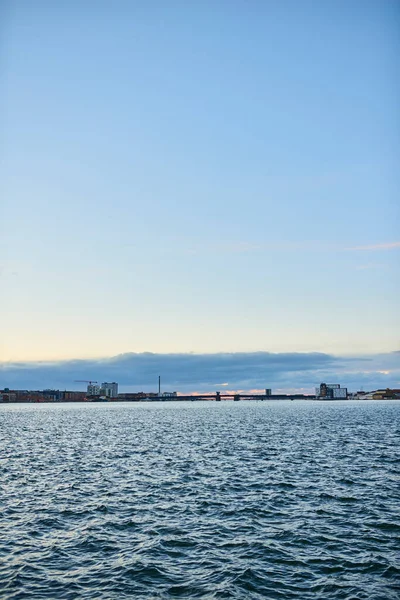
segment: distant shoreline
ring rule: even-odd
[[[121,403],[128,403],[132,404],[145,403],[160,403],[165,404],[173,402],[235,402],[234,398],[225,398],[218,400],[214,397],[178,397],[180,396],[171,399],[155,398],[125,399],[89,400],[82,399],[76,400],[69,399],[61,400],[15,400],[9,401],[0,399],[0,405],[8,405],[57,404],[107,404],[109,405]],[[400,400],[400,398],[391,397],[378,399],[370,398],[356,398],[352,397],[339,399],[323,398],[318,398],[314,396],[303,397],[279,396],[280,397],[256,398],[245,397],[235,401],[248,402],[262,402],[295,401],[310,401],[324,403],[351,402],[381,402],[387,400],[393,401]]]

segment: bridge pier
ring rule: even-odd
[[[217,401],[221,401],[220,392],[218,391],[216,392],[216,396],[215,400]]]

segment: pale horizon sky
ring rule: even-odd
[[[382,354],[400,350],[399,123],[399,48],[400,4],[392,0],[262,1],[176,1],[58,2],[17,0],[0,4],[0,114],[2,133],[0,152],[0,244],[1,326],[0,361],[28,361],[107,357],[125,353],[325,352],[331,355]]]

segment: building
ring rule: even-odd
[[[142,391],[140,392],[131,392],[119,393],[118,395],[118,399],[128,401],[138,401],[142,400],[148,396],[149,395]]]
[[[5,390],[1,391],[0,392],[0,402],[8,403],[11,402],[16,402],[17,398],[16,393],[6,388]]]
[[[173,392],[163,392],[161,396],[163,399],[170,398],[176,398],[177,396],[177,392],[175,391]]]
[[[95,396],[100,395],[100,385],[88,384],[87,389],[87,395],[90,396]]]
[[[348,393],[346,388],[341,388],[340,384],[331,384],[321,383],[319,387],[320,388],[316,388],[316,397],[319,399],[333,400],[338,399],[347,399]]]
[[[59,390],[50,389],[46,389],[42,391],[42,395],[45,400],[51,402],[56,402],[61,400],[62,394]]]
[[[360,397],[360,399],[367,400],[373,399],[374,400],[383,400],[396,399],[400,399],[400,389],[393,389],[387,388],[385,389],[379,389],[368,393],[364,393],[364,395]]]
[[[13,390],[11,393],[8,389],[0,393],[0,401],[5,402],[32,403],[40,402],[83,401],[86,399],[86,393],[84,392],[52,390],[53,389],[46,389],[44,390]]]
[[[152,392],[146,392],[140,391],[142,392],[127,392],[118,394],[118,399],[128,401],[139,401],[156,400],[160,398],[158,393]]]
[[[103,382],[99,391],[99,396],[104,396],[110,398],[117,398],[118,396],[118,383],[114,382],[111,383],[107,382]]]
[[[61,394],[61,398],[59,398],[63,401],[70,402],[78,402],[85,401],[86,399],[86,392],[78,391],[62,391]]]

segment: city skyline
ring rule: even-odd
[[[117,382],[121,392],[158,391],[158,377],[161,376],[161,391],[185,393],[228,392],[244,392],[261,393],[267,388],[272,388],[277,393],[314,393],[315,388],[321,381],[338,382],[352,391],[392,388],[400,389],[400,352],[353,357],[335,356],[324,353],[277,353],[259,352],[251,353],[185,354],[158,354],[148,353],[130,353],[102,359],[48,362],[0,364],[0,387],[15,389],[57,389],[86,390],[86,383]]]
[[[378,356],[376,373],[390,371],[393,385],[399,380],[398,367],[391,365],[400,347],[398,299],[400,291],[399,191],[398,48],[399,4],[388,1],[279,2],[162,2],[132,3],[121,0],[112,9],[105,3],[60,3],[19,1],[2,5],[2,112],[4,120],[0,173],[2,182],[0,264],[2,331],[0,343],[0,365],[4,372],[14,364],[47,361],[91,360],[147,351],[159,355],[223,355],[228,353],[326,354],[350,364],[351,357]]]

